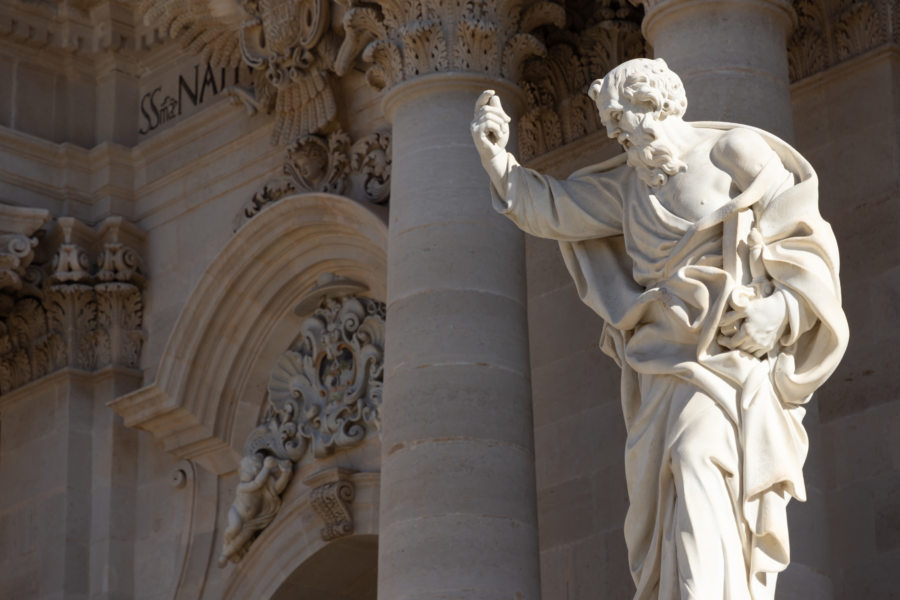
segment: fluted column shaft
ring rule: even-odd
[[[385,374],[379,561],[379,599],[400,600],[441,598],[490,600],[540,597],[525,288],[524,242],[521,232],[492,210],[488,182],[468,131],[475,100],[483,89],[493,87],[507,100],[517,99],[519,91],[495,78],[452,72],[427,75],[399,84],[386,95],[384,111],[393,124],[393,160],[388,267],[388,305]]]

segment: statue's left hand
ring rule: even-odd
[[[744,305],[726,313],[719,325],[722,334],[718,339],[719,344],[733,350],[743,350],[760,358],[775,347],[787,324],[787,304],[780,290],[768,296],[753,298]]]

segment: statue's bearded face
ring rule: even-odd
[[[608,136],[618,141],[627,154],[627,163],[636,169],[639,178],[651,187],[659,187],[665,184],[670,176],[684,169],[684,163],[675,157],[671,146],[665,138],[664,129],[659,126],[659,112],[653,105],[632,102],[617,95],[604,94],[598,105],[601,119],[607,129]]]

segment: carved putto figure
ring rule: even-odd
[[[527,233],[557,240],[581,299],[605,320],[600,346],[622,369],[622,403],[628,436],[625,460],[630,505],[624,529],[637,600],[703,599],[758,600],[774,598],[776,575],[790,563],[786,509],[789,498],[806,499],[802,469],[809,444],[802,423],[805,403],[833,372],[847,347],[848,329],[841,307],[837,246],[831,230],[817,209],[817,178],[810,164],[785,142],[761,130],[727,123],[684,122],[687,99],[681,81],[661,60],[636,59],[623,63],[589,87],[608,135],[619,142],[626,153],[559,181],[522,167],[506,149],[510,119],[491,90],[479,97],[471,132],[491,182],[494,207]]]
[[[235,498],[228,514],[228,524],[224,534],[224,548],[218,559],[219,566],[225,566],[229,560],[237,563],[246,552],[248,544],[256,533],[269,525],[276,515],[281,503],[280,496],[290,480],[293,466],[289,459],[277,459],[272,456],[263,456],[260,452],[242,458],[239,469],[240,481],[236,489]]]
[[[267,407],[260,424],[248,434],[239,468],[240,479],[229,515],[219,565],[224,567],[228,561],[239,562],[246,553],[255,535],[271,523],[281,505],[280,495],[290,482],[294,464],[310,454],[313,460],[353,447],[379,431],[383,365],[385,305],[377,300],[348,294],[365,289],[360,283],[328,273],[321,276],[318,284],[297,309],[312,312],[302,323],[298,341],[278,358],[269,376]],[[316,491],[313,504],[324,517],[338,515],[326,522],[326,540],[345,535],[352,530],[352,519],[341,503],[353,500],[352,484]]]

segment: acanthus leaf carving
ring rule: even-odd
[[[519,83],[526,93],[526,109],[518,125],[520,153],[525,160],[547,152],[597,130],[600,126],[599,116],[584,92],[590,82],[603,77],[613,67],[623,62],[646,55],[646,46],[640,30],[643,13],[641,8],[633,6],[626,0],[606,0],[602,3],[572,5],[572,11],[582,11],[564,31],[557,22],[549,23],[554,27],[543,32],[540,42],[546,47],[546,52],[525,61],[521,68]]]
[[[22,273],[20,286],[13,296],[11,309],[0,317],[0,393],[5,393],[62,368],[70,367],[91,371],[110,365],[138,368],[143,339],[141,288],[145,281],[138,252],[122,240],[142,238],[142,234],[132,225],[124,224],[120,217],[108,217],[95,230],[70,217],[60,217],[50,234],[41,240],[43,256],[52,256],[47,262],[31,263]],[[91,259],[91,251],[98,246],[102,247],[95,260]]]
[[[225,566],[228,561],[238,562],[246,553],[255,536],[273,520],[280,504],[280,495],[288,485],[295,464],[310,455],[314,461],[339,450],[349,448],[380,432],[380,408],[382,396],[385,304],[372,299],[350,294],[328,295],[327,290],[351,290],[364,288],[360,284],[332,276],[321,280],[311,300],[318,303],[311,315],[302,322],[297,342],[279,357],[269,377],[267,406],[260,424],[248,435],[239,471],[240,480],[229,516],[229,523],[218,565]],[[353,486],[339,478],[324,485],[316,485],[311,497],[316,510],[326,523],[322,538],[329,540],[352,532],[352,520],[347,505],[353,498]]]
[[[389,0],[378,0],[379,12],[372,11],[368,16],[379,20],[345,19],[345,25],[349,38],[370,40],[362,53],[362,60],[368,64],[367,81],[378,89],[389,88],[403,80],[431,73],[453,70],[482,73],[515,80],[524,61],[531,57],[546,52],[542,41],[530,33],[536,29],[549,24],[564,25],[565,11],[561,4],[547,1],[525,7],[511,5],[505,14],[503,5],[482,0],[428,4],[421,2],[406,3]]]
[[[799,20],[788,42],[789,74],[793,82],[825,70],[839,63],[864,53],[896,38],[900,27],[896,22],[898,11],[892,8],[892,0],[794,0],[794,8]]]

